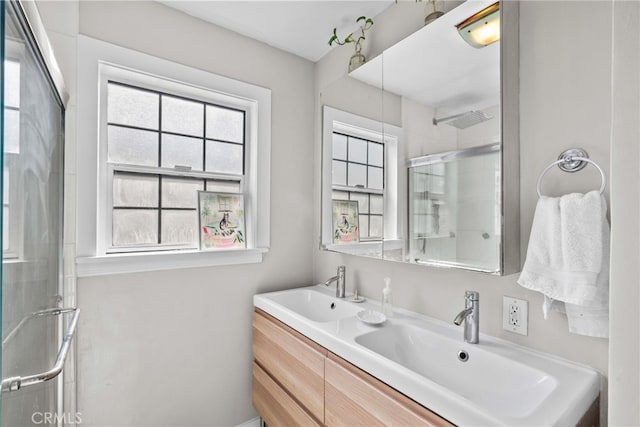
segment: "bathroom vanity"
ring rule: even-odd
[[[461,425],[567,425],[590,426],[599,425],[598,399],[600,383],[599,374],[592,369],[481,334],[479,344],[464,344],[461,328],[401,309],[397,310],[393,318],[378,326],[363,324],[355,314],[364,309],[380,309],[376,302],[357,304],[333,296],[331,290],[314,286],[254,296],[253,331],[253,405],[268,425],[415,425],[438,426]],[[460,350],[466,352],[466,361],[456,357]]]
[[[253,320],[253,350],[255,360],[253,364],[253,404],[268,425],[403,425],[448,426],[452,424],[370,375],[297,332],[263,311],[255,309]]]

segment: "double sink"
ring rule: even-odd
[[[479,344],[466,344],[462,338],[462,328],[406,310],[396,309],[392,318],[378,326],[367,325],[357,318],[357,313],[365,309],[380,310],[376,302],[353,303],[346,299],[337,299],[327,287],[314,286],[254,295],[254,306],[268,313],[304,335],[452,422],[459,425],[505,425],[509,426],[530,425],[576,425],[598,395],[600,388],[600,375],[593,369],[482,334]]]

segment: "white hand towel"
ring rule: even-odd
[[[610,232],[606,217],[603,220],[603,256],[602,267],[596,282],[596,294],[593,300],[586,302],[582,305],[578,305],[567,303],[564,304],[568,320],[569,331],[578,334],[604,338],[609,336],[609,260],[610,240]]]
[[[585,194],[573,193],[559,198],[541,197],[538,202],[534,217],[526,260],[518,282],[522,286],[545,294],[543,313],[546,319],[550,307],[567,312],[571,332],[602,337],[608,333],[608,271],[609,229],[606,219],[606,200],[596,191]]]

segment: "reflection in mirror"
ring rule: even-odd
[[[518,165],[517,4],[479,0],[465,2],[383,52],[322,92],[323,104],[339,107],[339,119],[325,107],[323,122],[323,165],[322,242],[325,249],[418,264],[460,268],[497,274],[507,274],[519,270],[518,239],[519,226]],[[456,27],[468,28],[469,18],[486,9],[490,9],[502,31],[502,40],[471,44],[463,38]],[[341,212],[332,212],[331,198],[356,201],[359,212],[359,241],[336,242],[336,228],[344,216]],[[376,141],[385,144],[383,166],[374,180],[369,173],[374,167],[364,155],[365,147],[376,147]],[[382,217],[372,212],[372,196],[383,199]],[[367,129],[375,134],[375,138],[347,132],[349,123],[354,128]],[[385,181],[381,193],[379,184],[380,171]],[[354,124],[358,117],[368,121]],[[512,54],[504,56],[507,46]],[[383,226],[381,239],[379,223]]]
[[[420,264],[458,267],[498,274],[500,268],[499,254],[501,233],[500,210],[500,168],[499,143],[411,159],[407,163],[409,174],[409,261]]]
[[[398,128],[391,125],[384,126],[381,122],[330,107],[324,106],[323,111],[323,199],[322,245],[326,249],[340,252],[380,258],[382,255],[383,241],[390,237],[397,238],[397,203],[388,203],[394,198],[397,182],[398,148],[401,136]]]

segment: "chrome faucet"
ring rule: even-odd
[[[336,281],[336,298],[345,298],[345,268],[347,268],[343,265],[338,267],[337,274],[336,276],[332,277],[322,284],[326,285],[324,286],[329,286],[332,282]]]
[[[454,324],[459,326],[464,320],[464,341],[468,343],[475,344],[479,343],[479,293],[475,291],[465,291],[465,309],[458,313],[454,320]]]

